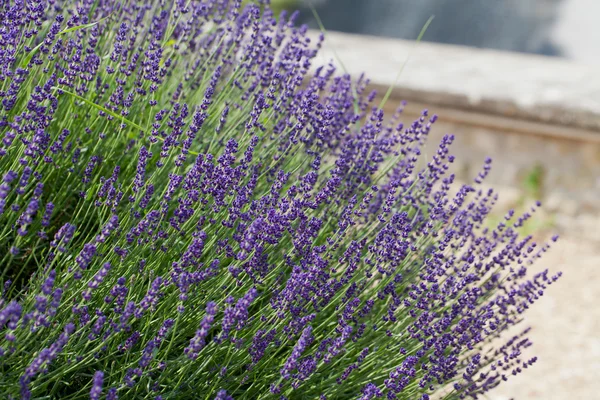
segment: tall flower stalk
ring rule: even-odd
[[[476,181],[454,188],[450,135],[444,137],[433,157],[420,165],[422,148],[437,117],[425,112],[407,127],[398,121],[402,108],[388,119],[373,103],[376,94],[367,90],[369,80],[338,74],[332,64],[313,69],[313,60],[324,38],[311,43],[305,26],[295,27],[296,14],[273,16],[267,2],[205,1],[33,1],[7,3],[0,7],[0,140],[0,393],[7,398],[106,399],[273,399],[475,398],[536,362],[522,357],[521,351],[530,345],[526,330],[515,336],[502,336],[558,277],[544,272],[530,277],[526,269],[550,247],[519,235],[519,229],[539,205],[520,217],[511,212],[493,229],[483,224],[498,196],[480,185],[492,166],[487,159]]]

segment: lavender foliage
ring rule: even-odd
[[[560,275],[528,274],[528,267],[551,247],[520,233],[539,205],[521,216],[512,211],[493,228],[485,224],[498,194],[481,186],[492,165],[487,159],[473,183],[457,185],[451,171],[453,135],[445,136],[432,158],[423,162],[423,147],[437,117],[426,112],[407,126],[398,121],[402,109],[386,118],[364,76],[355,81],[330,65],[312,65],[324,38],[311,41],[306,26],[295,26],[296,14],[273,15],[267,0],[156,0],[92,1],[36,0],[7,2],[0,7],[0,177],[0,392],[4,398],[100,399],[281,398],[291,399],[476,398],[535,364],[536,357],[526,357],[528,328],[512,334],[524,313]]]

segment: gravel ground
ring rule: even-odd
[[[564,234],[549,253],[533,266],[538,270],[548,269],[552,272],[563,271],[563,277],[548,289],[541,300],[527,312],[526,317],[529,325],[533,327],[530,337],[534,344],[529,350],[529,354],[538,356],[538,362],[526,371],[504,383],[489,396],[489,400],[528,399],[561,400],[600,399],[600,307],[597,302],[600,297],[600,242],[580,237],[578,232]],[[600,231],[600,224],[595,226]]]

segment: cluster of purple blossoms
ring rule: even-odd
[[[205,340],[217,313],[217,305],[213,302],[209,302],[206,307],[206,315],[202,320],[200,324],[200,329],[197,330],[195,336],[191,339],[188,347],[186,347],[184,351],[187,356],[192,359],[196,359],[200,351],[205,345]]]
[[[104,376],[104,373],[101,371],[96,371],[93,377],[93,385],[91,390],[90,391],[90,400],[98,400],[101,398],[102,392],[102,388]]]
[[[312,64],[325,36],[313,40],[306,26],[296,26],[297,13],[274,15],[267,0],[63,1],[15,1],[0,8],[0,83],[0,259],[0,393],[7,398],[176,399],[334,398],[412,398],[425,400],[444,391],[447,399],[477,398],[537,362],[529,352],[528,328],[503,340],[503,336],[561,275],[530,274],[529,269],[551,246],[520,232],[540,204],[521,214],[513,209],[495,226],[487,222],[499,195],[481,186],[492,166],[488,158],[473,181],[458,185],[452,171],[451,135],[444,136],[429,162],[419,162],[437,117],[425,110],[412,124],[399,122],[404,104],[389,116],[373,103],[377,97],[366,78],[338,74],[333,64],[317,67]]]

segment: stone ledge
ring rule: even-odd
[[[519,119],[582,129],[589,131],[600,131],[600,75],[594,67],[556,58],[423,42],[417,43],[409,41],[333,32],[328,32],[325,43],[315,64],[323,64],[332,61],[341,68],[338,58],[342,61],[349,74],[356,76],[365,72],[374,86],[384,90],[394,83],[399,71],[406,62],[393,97],[434,105]],[[312,31],[315,38],[320,33]]]

